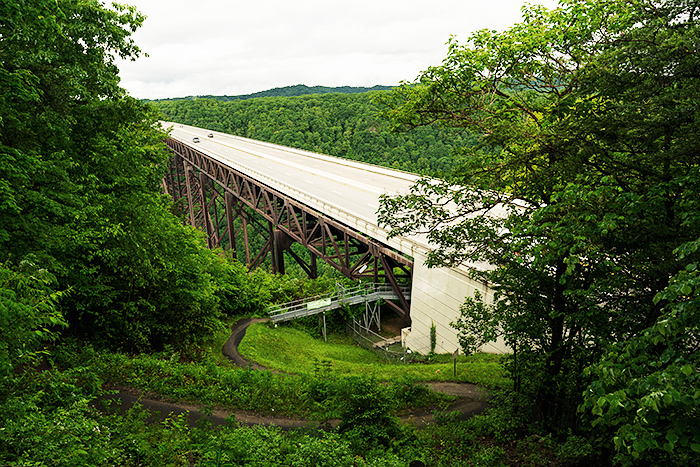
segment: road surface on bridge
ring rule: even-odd
[[[171,128],[170,137],[194,147],[201,152],[327,215],[343,222],[376,239],[386,243],[405,254],[414,256],[416,248],[426,252],[429,246],[424,236],[419,235],[406,238],[387,239],[387,232],[378,226],[377,217],[380,195],[405,194],[420,177],[414,174],[316,153],[249,139],[172,122],[162,122],[164,128]],[[199,138],[199,143],[193,144],[194,137]]]

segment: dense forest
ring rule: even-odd
[[[380,91],[355,94],[331,93],[290,97],[268,97],[229,102],[207,99],[161,101],[156,103],[165,120],[183,123],[246,137],[335,156],[422,174],[448,173],[458,166],[459,160],[452,149],[472,145],[473,139],[468,132],[457,129],[441,128],[435,125],[417,128],[409,132],[393,133],[388,122],[377,118],[377,107],[372,98]]]
[[[388,91],[342,93],[291,87],[305,95],[141,102],[120,89],[115,56],[137,59],[142,53],[130,36],[145,20],[135,8],[91,0],[11,0],[0,5],[0,413],[0,464],[12,466],[219,466],[250,465],[309,466],[695,466],[700,464],[700,220],[699,5],[681,0],[562,0],[558,9],[526,8],[523,22],[503,32],[479,31],[464,45],[450,40],[448,57],[416,80]],[[342,331],[350,309],[329,317],[330,342],[320,341],[313,317],[289,327],[258,325],[249,329],[243,348],[270,369],[237,368],[220,353],[234,320],[264,315],[266,306],[331,290],[336,279],[326,275],[315,281],[251,270],[221,252],[207,249],[201,233],[187,226],[160,185],[169,157],[156,122],[161,118],[445,178],[418,183],[406,196],[382,199],[379,218],[396,236],[425,228],[437,246],[428,259],[435,267],[462,261],[488,261],[493,268],[475,273],[496,291],[493,304],[468,296],[455,323],[466,355],[484,341],[501,336],[514,351],[506,357],[426,355],[418,365],[387,363],[353,344]],[[446,410],[454,398],[431,391],[425,381],[478,384],[492,395],[488,410],[472,417]],[[154,419],[144,405],[163,400],[209,414],[224,412],[217,426],[173,414]],[[300,418],[300,429],[243,425],[232,414],[242,412],[281,419]],[[410,414],[417,409],[433,413],[430,425],[418,427]],[[481,216],[496,206],[508,206],[506,217]],[[114,401],[134,395],[135,404],[119,408]]]

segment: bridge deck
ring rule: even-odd
[[[465,297],[473,296],[477,290],[488,304],[494,298],[488,284],[477,281],[470,275],[471,269],[489,267],[484,264],[462,264],[456,267],[431,269],[424,265],[431,248],[424,235],[388,239],[386,231],[377,225],[377,212],[379,196],[383,194],[394,195],[407,193],[420,176],[399,171],[238,137],[175,123],[163,123],[164,128],[171,128],[171,139],[181,146],[188,146],[223,165],[256,180],[257,186],[264,185],[347,227],[349,231],[374,239],[383,247],[388,246],[412,258],[412,278],[410,314],[412,334],[406,337],[408,345],[413,348],[427,348],[427,336],[434,325],[437,329],[437,352],[452,352],[459,346],[458,336],[450,325],[458,316]],[[287,310],[288,316],[299,316],[306,313],[323,311],[323,307],[339,306],[332,299],[330,303],[305,304],[295,310]],[[503,352],[508,351],[501,340],[484,346],[484,351]],[[490,215],[505,215],[505,208],[491,210]],[[360,265],[347,263],[341,267],[352,268]],[[399,290],[395,279],[392,283],[396,294]],[[407,306],[404,299],[402,306],[404,311]],[[410,292],[401,292],[405,297]]]

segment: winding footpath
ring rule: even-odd
[[[248,368],[260,370],[266,370],[267,368],[256,363],[248,361],[241,356],[238,351],[238,347],[240,343],[245,335],[248,325],[270,321],[266,318],[256,318],[252,319],[248,318],[246,319],[242,319],[233,324],[231,330],[232,331],[230,336],[223,346],[222,350],[222,354],[231,360],[236,365],[242,368]]]
[[[207,420],[214,425],[222,425],[228,422],[231,418],[241,425],[251,426],[255,425],[276,426],[284,430],[291,430],[305,427],[332,428],[338,425],[339,420],[331,420],[323,425],[312,421],[269,415],[261,415],[254,412],[237,410],[207,410],[200,406],[178,403],[171,403],[160,401],[138,390],[123,388],[118,388],[118,393],[104,398],[113,401],[117,411],[123,414],[136,403],[151,411],[151,421],[163,421],[167,418],[184,414],[188,418],[190,425],[195,425],[202,420]],[[461,419],[466,419],[483,411],[488,406],[489,394],[483,387],[467,383],[447,382],[430,382],[426,385],[435,391],[459,397],[447,408],[446,413],[457,411],[461,412]],[[238,347],[249,325],[267,321],[267,319],[242,319],[232,325],[231,334],[222,349],[222,353],[236,365],[242,368],[248,368],[262,371],[269,369],[254,362],[248,361],[239,354]],[[432,408],[418,408],[402,414],[400,418],[413,424],[418,427],[426,426],[435,422]]]

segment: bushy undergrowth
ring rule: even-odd
[[[411,404],[415,400],[430,399],[429,390],[406,383],[387,385],[368,377],[336,378],[321,369],[316,376],[302,377],[220,367],[210,362],[197,364],[180,362],[172,355],[128,356],[94,351],[88,346],[78,351],[79,345],[68,343],[52,353],[42,367],[25,372],[13,379],[5,379],[0,404],[3,420],[0,436],[0,465],[68,466],[83,465],[214,466],[237,465],[302,466],[403,466],[408,460],[401,456],[398,447],[414,440],[414,429],[400,425],[391,412],[398,406]],[[98,397],[103,394],[103,378],[110,382],[113,378],[148,391],[164,391],[166,396],[175,398],[177,394],[201,403],[237,405],[263,412],[280,403],[282,407],[298,407],[309,413],[336,414],[342,421],[345,430],[284,432],[277,428],[249,427],[238,426],[233,418],[225,427],[191,426],[184,415],[172,416],[162,423],[148,422],[148,413],[137,404],[122,415],[110,415],[98,409]],[[383,434],[381,439],[367,438],[361,427]]]
[[[277,374],[266,371],[245,370],[222,366],[211,360],[200,363],[179,362],[177,354],[170,355],[162,354],[130,357],[122,354],[103,354],[96,362],[95,368],[108,383],[128,386],[155,393],[172,400],[198,401],[207,404],[215,404],[226,408],[251,410],[265,412],[282,411],[290,415],[303,415],[311,412],[305,396],[307,384],[302,377]]]
[[[175,401],[189,401],[231,409],[250,410],[259,412],[308,417],[320,420],[340,418],[348,400],[361,388],[373,384],[390,403],[389,410],[398,410],[411,406],[438,405],[447,399],[443,396],[432,392],[424,386],[405,379],[387,384],[382,384],[370,376],[351,378],[335,376],[331,369],[310,375],[295,375],[236,368],[211,359],[197,363],[179,361],[178,355],[165,353],[135,356],[113,353],[96,353],[91,363],[93,370],[111,386],[128,386]]]
[[[463,422],[452,416],[437,417],[438,423],[419,431],[394,416],[400,408],[445,402],[424,386],[408,379],[385,383],[369,375],[347,377],[338,375],[330,361],[316,360],[312,374],[294,375],[237,369],[210,358],[198,363],[182,361],[175,352],[136,356],[101,352],[75,342],[65,341],[51,353],[41,367],[30,368],[3,382],[0,403],[3,419],[0,434],[0,465],[70,466],[79,465],[218,466],[249,465],[264,466],[348,466],[399,467],[418,459],[431,466],[504,466],[514,460],[521,465],[573,466],[590,455],[590,446],[574,435],[567,440],[557,440],[533,431],[520,407],[527,402],[499,395],[491,411]],[[340,418],[338,429],[323,432],[314,429],[286,432],[278,428],[244,427],[231,418],[225,427],[192,426],[185,415],[172,416],[162,423],[149,422],[148,413],[137,404],[124,414],[110,415],[97,409],[104,382],[132,386],[171,399],[186,400],[209,407],[242,408],[278,414],[299,415],[317,419]]]
[[[464,421],[449,422],[426,433],[435,446],[431,453],[441,452],[437,459],[444,459],[447,449],[456,449],[451,455],[456,459],[470,457],[472,463],[461,464],[457,462],[450,464],[435,463],[436,466],[447,465],[521,465],[531,467],[547,466],[566,467],[595,465],[599,466],[608,465],[601,454],[594,452],[590,442],[581,436],[575,435],[570,431],[568,436],[555,437],[544,429],[542,424],[533,423],[535,406],[532,399],[505,389],[492,392],[489,408],[483,413]],[[486,461],[484,456],[490,457],[493,461]],[[481,458],[481,464],[475,460]]]
[[[82,396],[77,400],[59,407],[40,405],[36,400],[17,397],[4,401],[0,406],[4,413],[3,430],[0,430],[0,464],[15,466],[54,466],[59,467],[120,465],[125,466],[300,466],[403,466],[407,462],[396,453],[386,451],[361,454],[353,450],[351,442],[336,432],[310,431],[283,432],[280,428],[247,427],[239,426],[234,423],[219,428],[190,426],[185,415],[172,416],[159,424],[148,423],[148,412],[137,405],[123,415],[106,415],[94,409],[90,397]]]

